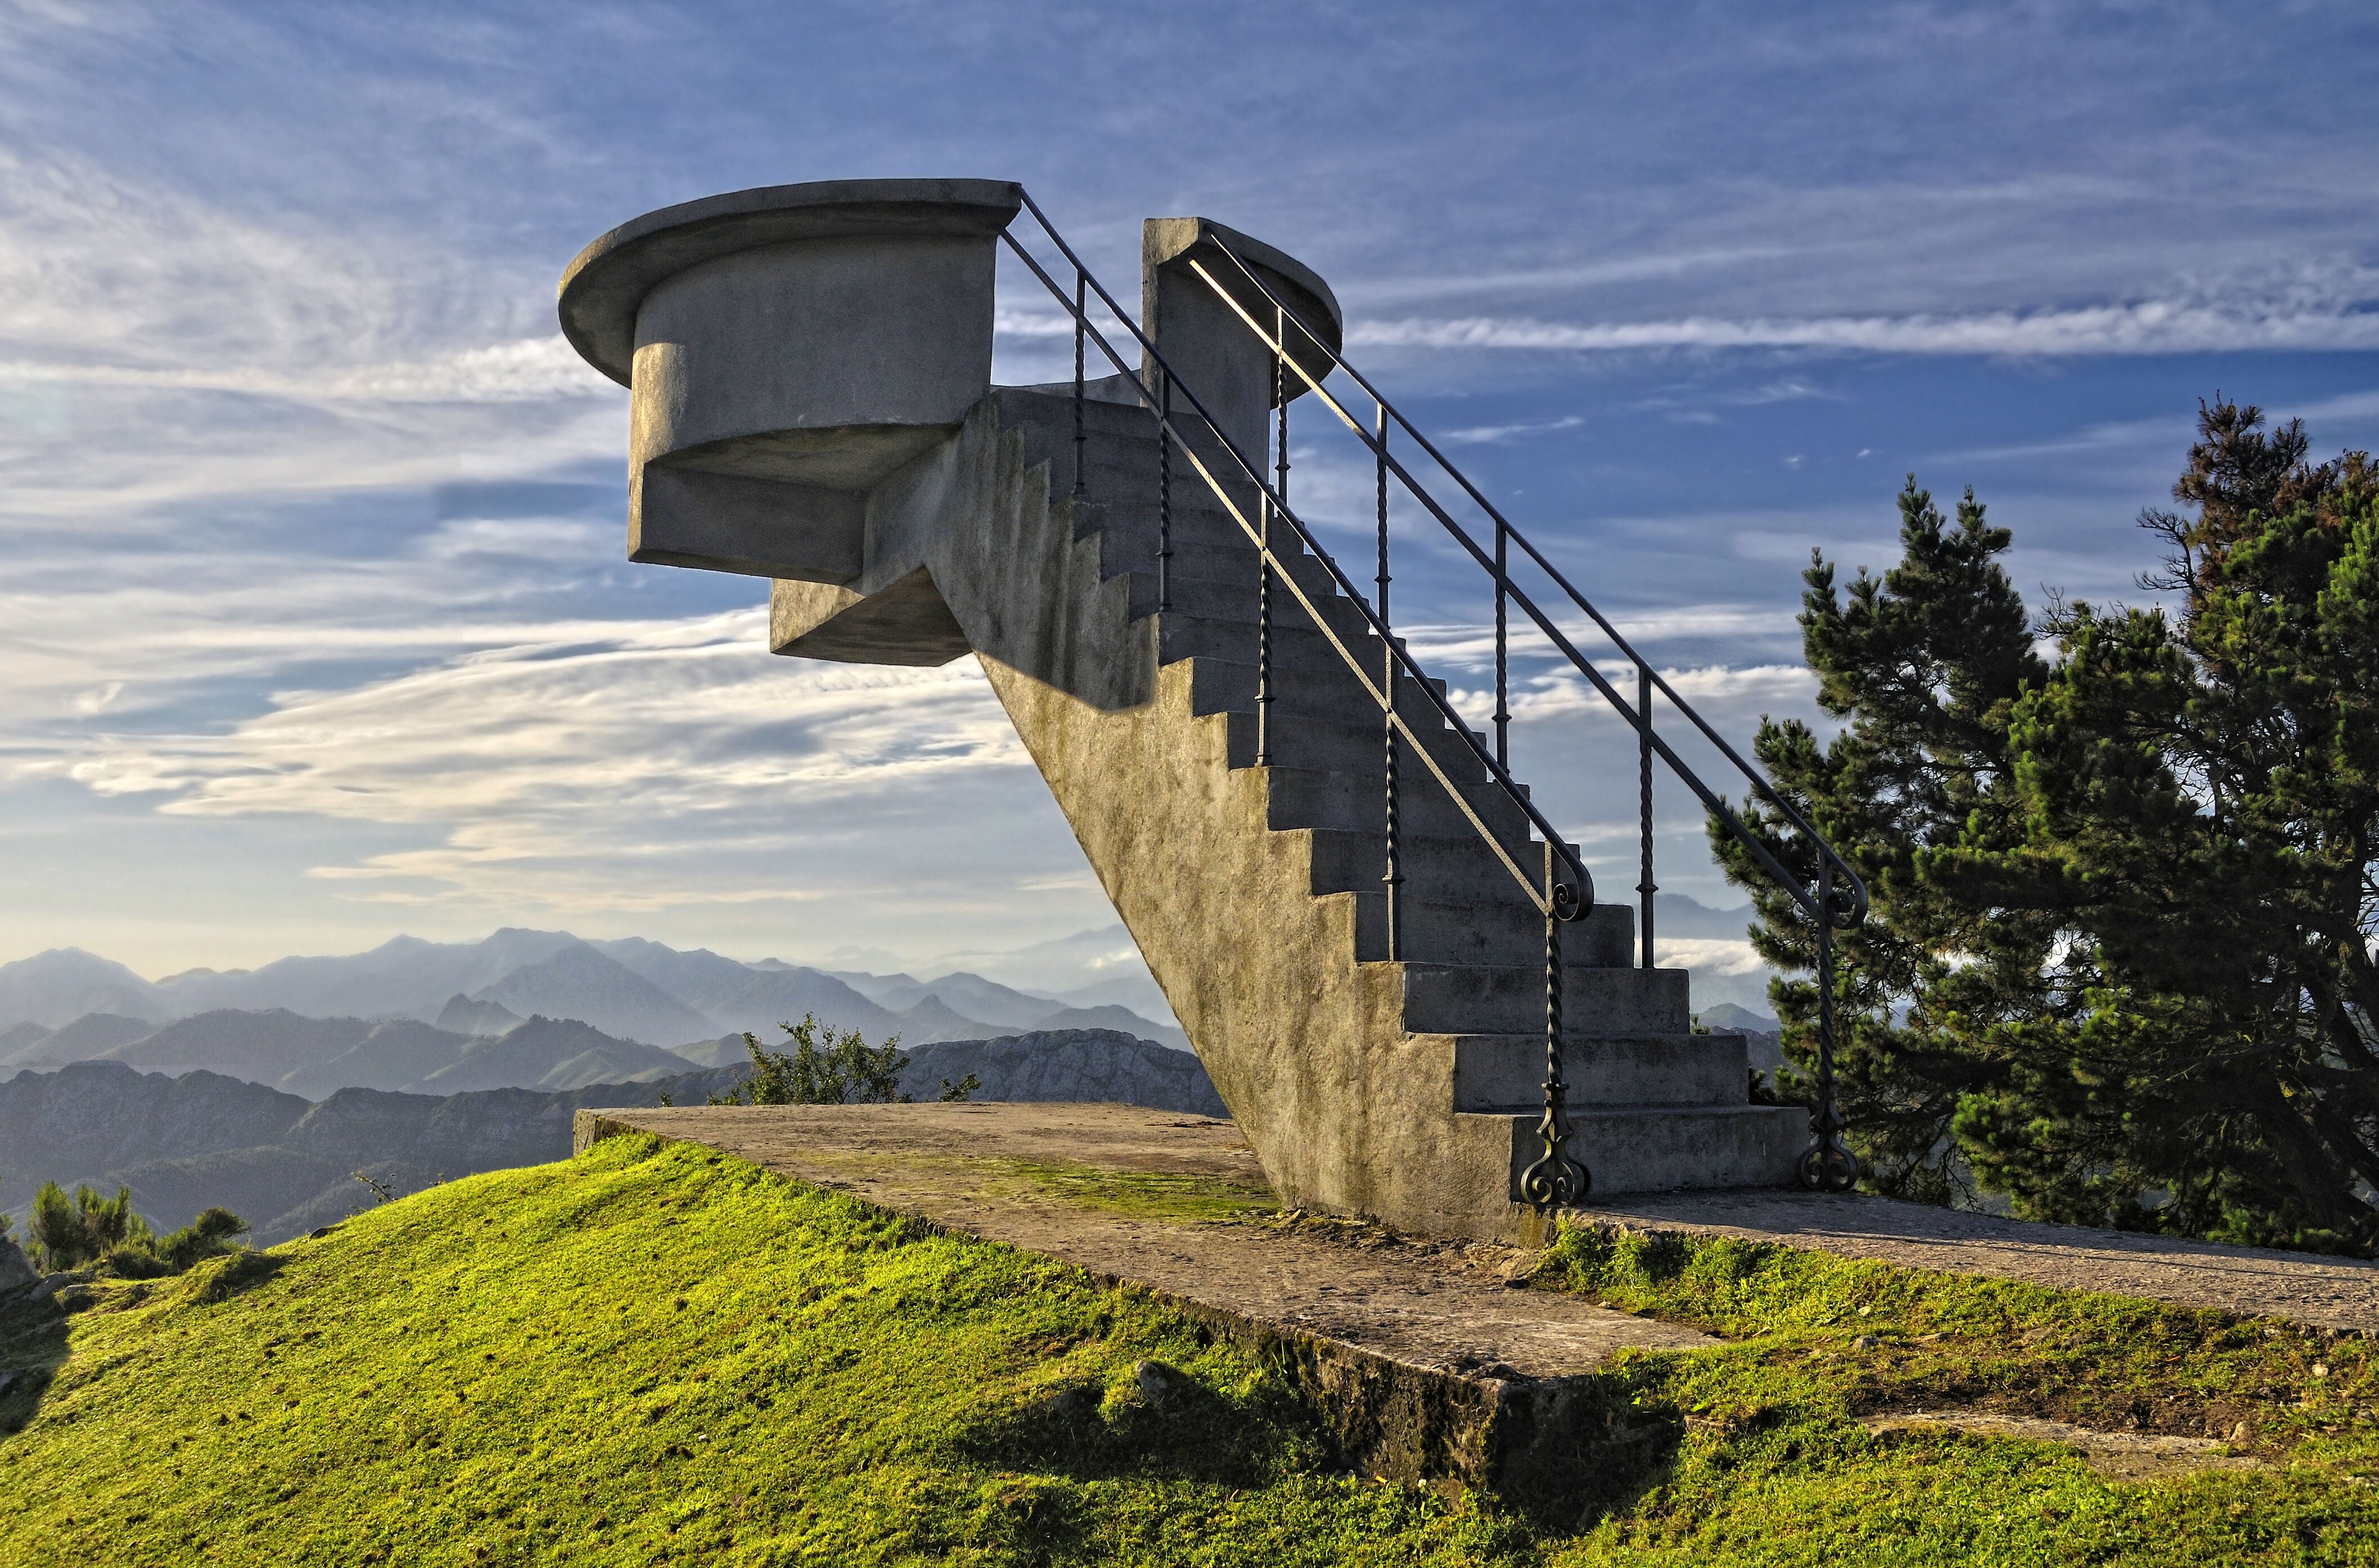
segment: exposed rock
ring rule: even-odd
[[[1064,1007],[1056,1010],[1034,1024],[1035,1032],[1091,1031],[1120,1031],[1136,1038],[1151,1041],[1186,1054],[1192,1049],[1186,1034],[1177,1027],[1156,1023],[1122,1006],[1110,1004],[1091,1007]]]
[[[939,1043],[907,1051],[902,1090],[920,1101],[935,1098],[942,1079],[957,1083],[972,1072],[982,1083],[970,1098],[984,1101],[1118,1103],[1219,1117],[1228,1114],[1198,1058],[1114,1030],[1039,1031],[990,1040]]]
[[[42,1276],[30,1293],[29,1299],[36,1303],[50,1300],[69,1286],[86,1283],[91,1276],[86,1272],[54,1272]]]
[[[1170,1393],[1174,1375],[1171,1369],[1151,1360],[1142,1359],[1135,1362],[1132,1369],[1134,1382],[1141,1397],[1152,1405],[1162,1405]]]
[[[40,1277],[20,1248],[9,1237],[0,1236],[0,1297],[5,1297],[34,1285]]]

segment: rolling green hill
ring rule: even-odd
[[[1608,1374],[1615,1394],[1664,1416],[1673,1438],[1573,1518],[1524,1519],[1475,1497],[1395,1488],[1341,1474],[1295,1397],[1259,1363],[1153,1300],[1009,1248],[950,1236],[703,1151],[623,1137],[576,1161],[454,1181],[359,1216],[323,1235],[150,1283],[103,1283],[72,1317],[26,1304],[0,1310],[0,1366],[35,1369],[0,1394],[0,1562],[9,1563],[2369,1563],[2379,1531],[2372,1363],[2361,1342],[2275,1344],[2198,1314],[1745,1248],[1612,1246],[1574,1234],[1539,1281],[1719,1326],[1738,1340],[1714,1351],[1631,1355]],[[2058,1443],[1943,1432],[1867,1432],[1853,1417],[1881,1381],[1963,1377],[1962,1355],[2013,1390],[2076,1367],[2249,1408],[2263,1467],[2119,1483]]]

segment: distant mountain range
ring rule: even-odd
[[[161,1230],[180,1226],[211,1203],[228,1206],[253,1224],[258,1245],[283,1241],[379,1200],[357,1173],[401,1195],[441,1179],[567,1156],[574,1112],[582,1107],[699,1104],[750,1076],[748,1059],[704,1070],[660,1051],[676,1071],[646,1082],[604,1081],[556,1091],[476,1087],[475,1076],[529,1071],[586,1027],[533,1018],[501,1038],[473,1043],[500,1056],[542,1048],[525,1066],[472,1054],[428,1077],[449,1092],[423,1094],[345,1086],[319,1102],[238,1077],[203,1070],[144,1073],[119,1058],[0,1079],[0,1210],[23,1213],[41,1181],[131,1188],[135,1208]],[[1195,1057],[1117,1031],[1071,1031],[924,1045],[909,1056],[902,1086],[920,1099],[936,1098],[942,1081],[978,1078],[975,1099],[1117,1102],[1220,1116],[1220,1097]],[[194,1048],[221,1034],[211,1027],[180,1036]],[[408,1043],[440,1031],[405,1022]],[[285,1047],[299,1032],[286,1024],[273,1039]]]
[[[638,938],[587,942],[566,933],[504,929],[476,944],[439,944],[401,936],[366,953],[337,958],[291,957],[248,971],[189,970],[151,983],[119,963],[69,947],[0,966],[0,1067],[101,1058],[186,1019],[231,1014],[360,1024],[348,1046],[360,1046],[371,1024],[410,1023],[453,1034],[500,1034],[532,1017],[577,1021],[618,1042],[668,1047],[743,1031],[765,1032],[808,1014],[876,1042],[897,1034],[909,1044],[992,1036],[1021,1030],[1111,1028],[1186,1051],[1181,1031],[1115,1004],[1081,1007],[959,971],[933,979],[827,971],[770,959],[748,964],[704,950],[682,951]],[[258,1024],[250,1051],[272,1058],[272,1031],[293,1026]],[[283,1065],[271,1082],[302,1064],[277,1057]]]

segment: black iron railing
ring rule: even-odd
[[[1843,1144],[1834,1080],[1833,934],[1864,919],[1867,894],[1858,876],[1796,809],[1710,727],[1544,555],[1392,404],[1219,237],[1209,236],[1232,269],[1271,308],[1263,323],[1195,257],[1190,267],[1272,352],[1277,455],[1273,480],[1231,440],[1027,195],[1024,206],[1075,274],[1072,296],[1011,233],[1007,243],[1071,316],[1075,339],[1076,491],[1081,491],[1085,344],[1092,344],[1137,387],[1159,426],[1159,609],[1170,609],[1171,463],[1175,444],[1257,549],[1257,761],[1270,762],[1274,578],[1277,575],[1383,713],[1387,939],[1390,958],[1399,957],[1403,846],[1399,735],[1545,916],[1545,1030],[1547,1067],[1540,1134],[1544,1152],[1523,1175],[1522,1196],[1540,1206],[1579,1202],[1591,1186],[1588,1173],[1570,1156],[1562,1051],[1561,924],[1582,917],[1592,905],[1590,876],[1509,774],[1509,609],[1516,607],[1638,733],[1640,953],[1644,968],[1654,966],[1653,759],[1656,754],[1794,900],[1815,927],[1821,996],[1813,1140],[1799,1167],[1805,1186],[1844,1191],[1856,1182],[1858,1166]],[[1494,590],[1494,744],[1483,746],[1391,630],[1390,479],[1425,509],[1491,577]],[[1288,503],[1288,406],[1293,374],[1366,444],[1375,458],[1376,602],[1367,600]],[[1532,874],[1473,807],[1397,709],[1407,680],[1544,840],[1543,868]],[[1652,718],[1656,691],[1733,766],[1794,834],[1816,875],[1797,876],[1679,756]],[[1322,566],[1383,646],[1376,680],[1280,561],[1271,530],[1277,520]],[[1618,647],[1636,675],[1633,706],[1511,575],[1510,552],[1515,547]],[[1398,428],[1492,523],[1491,543],[1482,547],[1390,451],[1390,429]],[[1176,393],[1256,498],[1252,520],[1179,428]],[[1151,392],[1089,316],[1091,292],[1137,344],[1159,385]],[[1375,404],[1370,430],[1323,383],[1340,370]],[[1298,357],[1311,350],[1329,361],[1318,377]]]

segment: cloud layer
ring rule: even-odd
[[[1351,30],[1336,8],[1245,5],[1134,17],[1091,6],[711,7],[658,17],[610,7],[0,4],[0,956],[75,941],[158,970],[525,921],[760,952],[998,953],[1049,939],[1051,975],[1114,968],[1114,941],[1058,942],[1110,917],[1073,840],[970,663],[928,672],[805,665],[765,654],[758,584],[622,562],[624,397],[554,332],[553,282],[585,241],[639,211],[716,191],[803,178],[957,173],[1023,179],[1127,300],[1146,214],[1202,211],[1283,246],[1332,279],[1363,361],[1728,737],[1811,704],[1793,620],[1806,550],[1888,564],[1901,475],[1982,485],[2019,537],[2018,577],[2105,597],[2136,570],[2130,518],[2169,483],[2197,394],[2218,386],[2318,417],[2326,446],[2379,432],[2379,213],[2357,199],[2379,144],[2359,71],[2377,38],[2361,7],[2301,6],[2280,26],[2220,6],[1713,6],[1680,12],[1392,6]],[[1523,634],[1514,677],[1515,753],[1552,814],[1616,869],[1633,854],[1634,746],[1601,698]],[[1411,506],[1394,515],[1400,627],[1476,722],[1491,708],[1487,600],[1457,548]],[[1298,404],[1296,500],[1368,584],[1372,470]],[[1003,280],[995,373],[1033,382],[1069,369],[1069,324],[1013,267]],[[1661,786],[1663,884],[1722,901],[1690,798]]]

